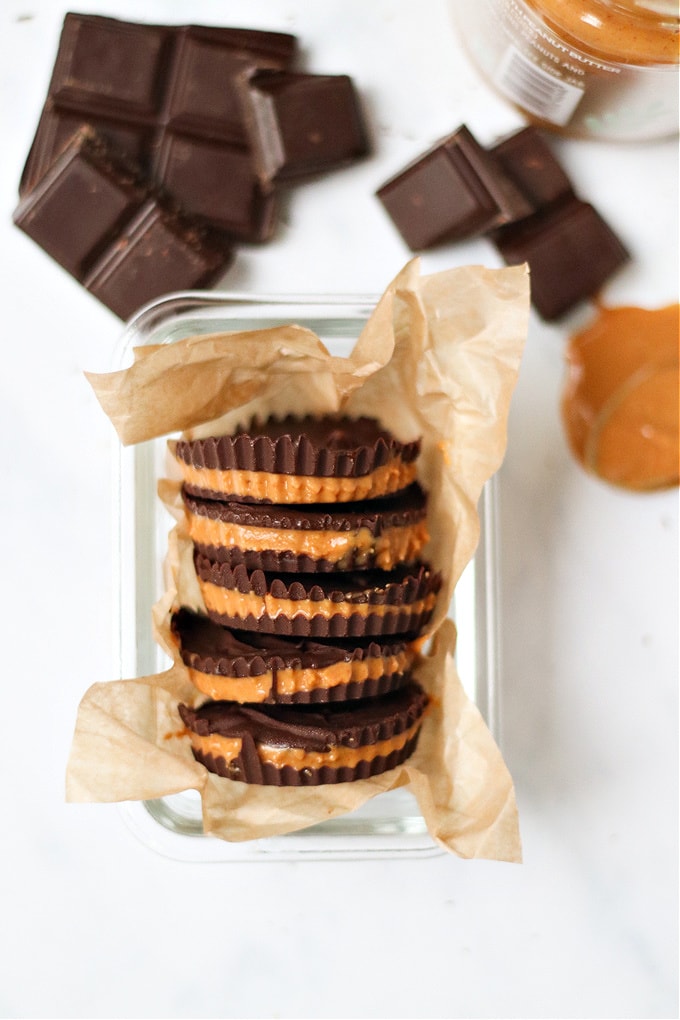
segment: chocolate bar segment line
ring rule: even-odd
[[[293,35],[252,30],[195,26],[165,26],[128,22],[111,18],[70,13],[65,18],[48,95],[54,109],[76,111],[86,116],[109,115],[113,119],[163,129],[171,125],[197,136],[223,139],[243,146],[247,141],[234,76],[248,67],[287,68],[295,56],[297,41]]]

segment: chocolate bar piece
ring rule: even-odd
[[[489,151],[498,161],[502,169],[513,181],[535,208],[539,209],[573,195],[572,183],[559,162],[535,127],[526,127],[495,144]]]
[[[109,149],[89,128],[80,130],[33,190],[22,199],[14,213],[14,223],[63,267],[121,318],[127,318],[145,303],[169,291],[201,287],[215,280],[232,260],[231,240],[224,234],[187,217],[140,179],[133,169],[112,158]]]
[[[629,259],[629,254],[621,242],[594,207],[574,197],[543,209],[524,221],[504,228],[494,235],[494,243],[507,264],[530,263],[532,301],[539,314],[547,321],[559,318],[582,300],[597,294],[607,279]]]
[[[205,216],[212,224],[245,241],[264,241],[272,234],[276,213],[275,195],[262,192],[251,157],[235,79],[248,68],[287,68],[296,52],[296,37],[287,34],[236,29],[138,24],[98,16],[67,14],[45,105],[22,178],[20,195],[31,191],[78,128],[86,123],[111,142],[189,214]]]
[[[351,78],[345,75],[323,75],[280,71],[260,70],[242,77],[240,84],[245,121],[261,182],[268,186],[275,181],[291,181],[345,165],[365,155],[368,151],[367,135],[356,93]]]
[[[479,144],[466,127],[462,127],[440,142],[381,187],[376,194],[409,247],[415,251],[427,249],[445,241],[461,240],[493,229],[529,215],[535,209],[510,179],[504,175],[495,159]]]

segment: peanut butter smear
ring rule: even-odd
[[[571,338],[567,351],[567,374],[561,409],[567,440],[573,454],[586,469],[609,483],[634,491],[652,491],[677,486],[680,480],[679,420],[680,416],[680,305],[676,304],[657,309],[646,309],[635,307],[599,308],[595,321]]]
[[[540,14],[560,37],[598,57],[626,64],[678,64],[678,14],[665,16],[651,8],[616,3],[588,0],[527,0],[528,5]]]

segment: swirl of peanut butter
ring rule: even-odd
[[[633,491],[650,491],[677,486],[680,479],[679,422],[680,412],[680,373],[679,368],[680,306],[675,304],[657,309],[645,309],[636,307],[600,308],[594,321],[571,338],[567,352],[567,376],[562,399],[562,415],[567,441],[574,456],[589,471],[610,483]]]
[[[605,0],[526,0],[528,6],[535,10],[562,39],[601,58],[625,64],[678,64],[678,10],[670,14],[673,4],[667,3],[661,12],[651,4],[612,2]]]

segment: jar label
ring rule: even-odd
[[[532,60],[526,57],[517,47],[510,45],[506,50],[498,66],[494,79],[496,86],[500,89],[512,100],[534,115],[559,126],[564,126],[570,121],[584,93],[584,88],[568,82],[543,70]]]
[[[538,14],[539,4],[533,0],[456,0],[456,18],[472,58],[492,86],[521,110],[545,125],[569,134],[620,140],[640,140],[678,134],[678,63],[638,64],[612,62],[606,55],[582,50],[576,41],[560,37]]]

